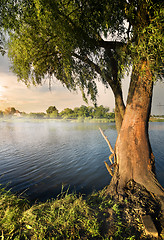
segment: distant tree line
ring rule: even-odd
[[[14,116],[18,115],[17,116],[21,114],[22,113],[18,110],[17,110],[13,107],[9,107],[4,110],[5,111],[0,110],[0,115],[1,119],[3,117],[10,117],[16,115]]]
[[[86,118],[91,119],[93,118],[100,119],[104,118],[109,119],[114,119],[115,115],[113,110],[113,112],[110,112],[108,107],[105,107],[102,105],[94,107],[88,106],[88,107],[83,105],[80,107],[75,107],[74,109],[68,108],[66,108],[60,112],[59,111],[55,106],[50,106],[46,111],[46,113],[42,112],[36,113],[30,113],[28,114],[24,112],[21,112],[13,107],[8,108],[3,111],[0,110],[0,117],[14,117],[12,116],[19,117],[26,117],[38,119],[44,119],[42,118],[53,119],[77,119],[81,118],[82,119]]]
[[[73,109],[67,108],[65,109],[59,113],[59,116],[63,118],[71,118],[69,119],[76,118],[99,118],[97,119],[105,118],[110,119],[115,117],[115,116],[114,112],[109,112],[109,108],[105,107],[102,106],[104,105],[96,106],[98,107],[93,107],[89,106],[89,107],[82,105],[81,107],[77,107],[72,110]]]
[[[24,117],[36,119],[113,119],[114,121],[115,115],[114,109],[111,113],[109,108],[102,105],[98,106],[95,107],[82,105],[83,106],[77,107],[73,108],[75,109],[67,108],[66,108],[60,112],[59,111],[55,106],[50,106],[46,111],[46,113],[42,112],[35,113],[33,112],[29,113],[21,112],[13,107],[9,107],[4,110],[5,111],[0,110],[0,118],[6,117],[4,118],[19,117]],[[150,115],[151,119],[150,120],[154,118],[164,118],[164,115]]]

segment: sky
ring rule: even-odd
[[[16,76],[11,72],[9,68],[10,64],[7,56],[0,56],[0,110],[4,110],[8,107],[14,107],[19,111],[28,113],[33,112],[46,112],[49,106],[55,106],[60,112],[65,108],[70,108],[79,107],[82,105],[87,105],[83,100],[80,91],[76,92],[71,92],[62,86],[62,85],[58,80],[53,80],[51,92],[49,89],[48,80],[41,86],[32,86],[28,88],[23,82],[18,82]],[[154,88],[153,97],[152,110],[152,114],[159,114],[164,115],[164,83],[157,83]],[[98,96],[97,101],[98,105],[102,105],[105,107],[109,107],[111,112],[114,108],[114,99],[113,94],[110,88],[106,89],[101,83],[98,83]],[[125,78],[123,81],[123,90],[125,102],[127,96],[129,81],[129,77],[125,76]],[[92,105],[90,101],[89,103],[90,107]]]

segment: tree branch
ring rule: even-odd
[[[86,56],[81,56],[75,53],[72,54],[72,55],[77,58],[86,63],[90,65],[91,67],[92,68],[98,73],[101,75],[102,75],[102,71],[100,67],[92,61]]]
[[[113,164],[109,166],[105,160],[104,162],[106,167],[110,175],[113,176],[114,175],[112,170],[110,169],[113,167],[115,167],[115,164]]]
[[[106,49],[113,49],[116,50],[114,49],[119,48],[125,46],[126,44],[122,42],[118,41],[104,41],[103,39],[98,42],[100,47],[102,47]]]
[[[110,143],[110,142],[107,137],[104,133],[100,127],[99,129],[102,135],[106,141],[109,147],[110,151],[114,154],[114,151]]]
[[[112,153],[109,157],[109,159],[111,163],[112,165],[113,163],[112,158],[114,157],[114,153]]]

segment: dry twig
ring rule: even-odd
[[[114,151],[110,143],[110,142],[107,137],[104,133],[102,129],[100,127],[99,129],[102,135],[106,141],[109,147],[110,151],[114,154]]]
[[[114,167],[115,167],[115,163],[113,163],[112,158],[115,157],[115,153],[112,147],[110,142],[107,137],[104,133],[102,129],[100,127],[99,129],[102,135],[106,141],[108,145],[110,150],[112,153],[109,157],[109,159],[111,163],[110,167],[105,160],[104,162],[106,167],[111,176],[113,176],[113,172],[111,168]]]
[[[115,166],[114,165],[113,163],[111,166],[108,165],[106,161],[104,161],[106,167],[110,175],[113,176],[113,171],[110,169]],[[112,167],[112,165],[113,165],[113,166]]]

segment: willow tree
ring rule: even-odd
[[[160,198],[163,203],[164,191],[162,187],[158,182],[155,175],[155,163],[154,158],[149,140],[148,127],[152,99],[153,83],[163,77],[163,62],[164,58],[163,53],[164,43],[163,28],[164,10],[162,1],[158,0],[63,0],[34,0],[26,1],[22,0],[15,3],[14,7],[17,8],[17,15],[14,20],[16,23],[10,33],[10,39],[8,45],[8,53],[12,63],[12,70],[17,74],[18,78],[28,84],[41,84],[43,79],[48,76],[50,80],[54,77],[70,90],[80,89],[85,100],[90,96],[91,100],[95,103],[97,94],[97,82],[101,81],[107,88],[110,87],[114,93],[115,103],[115,117],[118,136],[113,153],[114,159],[114,167],[113,176],[110,187],[114,189],[117,194],[122,194],[127,182],[132,179]],[[125,73],[132,69],[131,78],[127,102],[123,102],[122,83]]]

